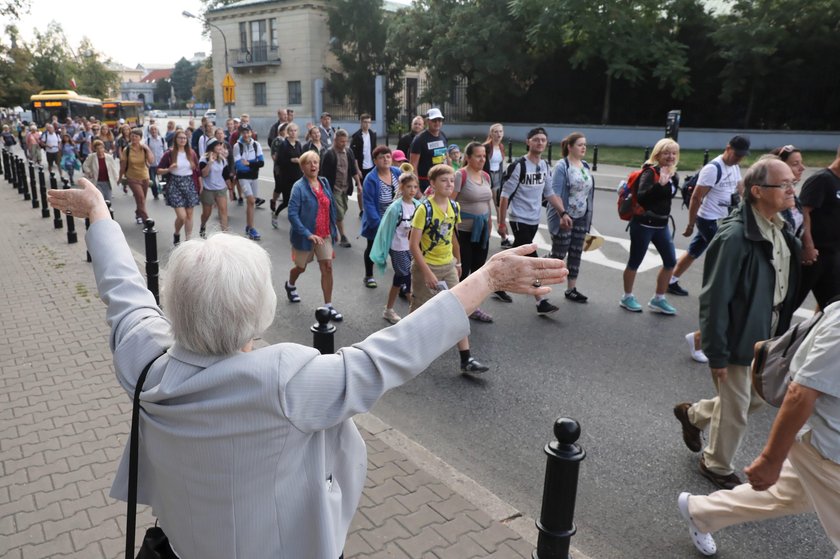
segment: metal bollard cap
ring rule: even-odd
[[[544,452],[550,456],[569,462],[578,462],[585,458],[585,451],[575,442],[580,438],[581,429],[579,423],[574,419],[563,417],[558,417],[555,421],[553,428],[554,434],[557,440],[549,443],[544,447]]]
[[[574,419],[562,417],[558,417],[555,421],[553,429],[555,437],[561,444],[566,445],[575,443],[579,438],[581,431],[579,423]]]
[[[155,222],[153,219],[146,219],[144,223],[145,226],[145,230],[151,231],[153,228],[154,230]]]
[[[316,319],[318,326],[320,330],[324,330],[326,326],[330,321],[330,312],[329,308],[323,306],[316,309],[315,314]]]

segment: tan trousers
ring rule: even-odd
[[[732,490],[721,490],[706,496],[692,496],[689,500],[689,512],[698,528],[706,532],[715,532],[728,526],[751,521],[757,521],[815,511],[824,530],[838,551],[834,559],[840,559],[840,465],[824,458],[809,442],[810,436],[806,435],[803,441],[794,443],[776,484],[766,491],[754,491],[749,484],[741,485]]]
[[[704,450],[705,465],[713,472],[722,475],[734,473],[733,460],[746,431],[749,415],[765,404],[753,389],[750,377],[750,366],[727,365],[727,378],[723,383],[713,378],[719,396],[695,402],[688,410],[689,422],[701,429],[709,428],[709,437],[707,446]]]

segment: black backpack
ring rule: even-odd
[[[524,182],[526,173],[525,156],[520,156],[520,157],[508,164],[508,165],[503,172],[502,177],[502,186],[509,180],[517,166],[519,166],[519,181],[516,187],[508,197],[509,203],[512,201],[520,185]]]
[[[682,208],[689,209],[690,201],[696,187],[700,172],[699,171],[691,176],[687,177],[680,188],[682,196]],[[715,166],[717,171],[716,178],[714,185],[716,185],[720,182],[722,175],[722,168],[718,162],[714,160],[710,162]]]

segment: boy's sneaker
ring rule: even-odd
[[[634,312],[642,312],[642,308],[633,294],[626,296],[622,297],[619,303],[621,307],[629,311]]]
[[[655,297],[649,301],[648,306],[651,310],[667,315],[675,315],[677,311],[673,306],[669,304],[665,298],[658,299]]]
[[[247,235],[249,239],[256,241],[260,241],[261,237],[259,233],[255,228],[246,226],[246,235]]]
[[[259,208],[260,207],[265,203],[265,199],[260,198],[256,198],[255,201],[255,206]]]
[[[279,226],[278,217],[276,214],[272,214],[271,220],[271,224],[272,228],[277,229],[278,229]]]
[[[512,303],[514,301],[513,300],[507,292],[503,291],[496,291],[493,295],[498,299],[504,302],[508,303]]]
[[[553,313],[560,309],[556,306],[550,303],[547,299],[542,299],[537,305],[537,310],[538,314],[543,315]]]
[[[238,207],[239,206],[243,206],[244,204],[244,199],[241,197],[240,197],[237,202]]]
[[[482,364],[473,357],[470,357],[466,362],[461,363],[461,369],[462,373],[477,374],[481,374],[489,370],[489,367]]]
[[[344,248],[349,248],[351,247],[351,243],[349,241],[346,236],[342,235],[340,239],[339,246],[343,247]]]
[[[296,286],[289,286],[288,280],[284,285],[285,290],[287,294],[287,297],[291,303],[298,303],[302,300],[296,290]]]
[[[199,231],[199,235],[202,239],[206,239],[206,228],[205,226],[201,226]]]
[[[668,293],[679,296],[688,296],[689,292],[680,286],[678,282],[670,283],[667,289]]]
[[[511,241],[506,237],[501,241],[500,246],[504,248],[508,248],[512,247]]]
[[[383,318],[391,324],[395,324],[399,322],[401,318],[395,311],[393,308],[386,308],[383,313]]]

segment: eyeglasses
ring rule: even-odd
[[[794,145],[789,144],[787,145],[786,145],[781,148],[781,152],[785,153],[789,153],[794,151],[796,149]]]
[[[757,186],[768,188],[789,189],[795,188],[794,182],[785,182],[780,184],[761,184]]]

